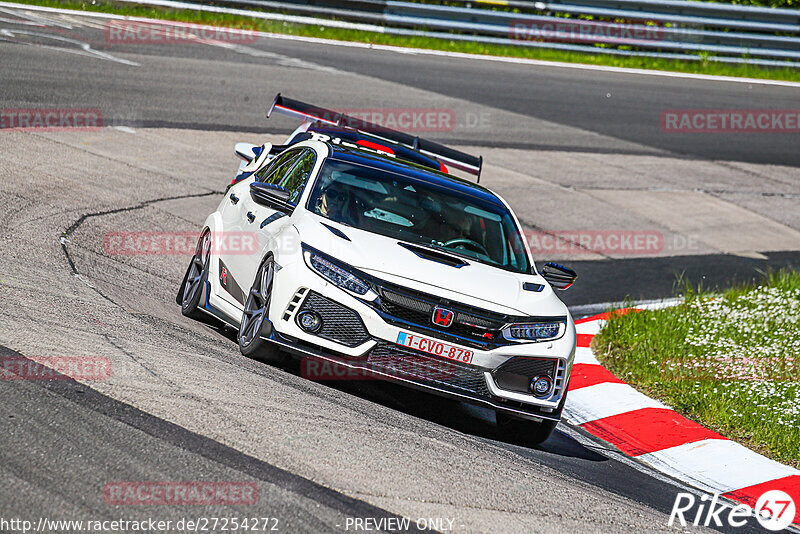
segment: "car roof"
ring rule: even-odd
[[[331,150],[329,159],[370,167],[387,172],[399,174],[421,182],[462,194],[502,208],[507,209],[504,203],[491,191],[477,184],[452,175],[430,169],[429,167],[378,153],[331,143],[327,143]]]
[[[333,138],[337,137],[350,142],[366,141],[388,147],[399,158],[419,164],[432,169],[438,170],[442,169],[442,164],[433,157],[427,156],[412,148],[383,138],[377,133],[373,135],[345,126],[341,126],[325,125],[317,122],[310,125],[306,132],[315,132],[327,135]]]

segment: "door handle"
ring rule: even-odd
[[[255,215],[251,212],[247,212],[247,215],[246,215],[249,222],[249,223],[253,223],[255,219]]]
[[[230,199],[233,204],[237,204],[239,201],[239,197],[234,194],[230,194]]]

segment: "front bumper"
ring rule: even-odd
[[[355,376],[361,378],[365,376],[397,382],[411,388],[436,394],[440,396],[489,408],[522,418],[538,421],[543,420],[559,421],[563,407],[562,401],[556,409],[548,410],[522,402],[516,402],[492,395],[487,386],[485,373],[479,370],[472,370],[458,367],[455,362],[442,364],[442,359],[420,353],[413,354],[418,357],[422,355],[419,363],[409,364],[407,357],[411,351],[398,346],[396,350],[388,350],[381,344],[376,344],[376,355],[357,360],[341,356],[285,336],[273,329],[271,336],[267,339],[295,356],[311,358],[317,361],[327,362],[356,372]],[[443,368],[452,367],[451,379],[436,379],[435,376],[448,374]]]
[[[520,417],[536,420],[559,420],[561,413],[575,348],[574,324],[569,319],[567,335],[554,342],[522,344],[483,351],[470,347],[462,347],[474,353],[472,363],[468,364],[404,347],[396,343],[399,333],[413,331],[388,322],[376,312],[373,307],[324,280],[301,264],[294,264],[278,270],[269,316],[274,326],[270,340],[298,356],[331,363],[354,372],[357,377],[367,376],[392,381],[454,399],[490,408]],[[552,362],[553,393],[544,399],[517,391],[510,391],[499,386],[493,372],[511,360],[520,357]],[[331,315],[333,320],[322,322],[331,325],[313,334],[301,329],[295,319],[299,312],[310,309]]]

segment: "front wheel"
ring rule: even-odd
[[[506,438],[510,440],[517,441],[532,445],[538,445],[544,442],[551,436],[557,425],[557,421],[545,420],[538,422],[516,418],[501,412],[496,412],[497,427],[501,434]]]
[[[281,359],[279,349],[271,343],[264,343],[263,337],[272,334],[272,326],[268,318],[268,314],[271,297],[274,274],[274,260],[270,255],[261,265],[258,270],[252,286],[245,302],[238,335],[238,342],[241,353],[246,356],[254,356],[258,352],[261,358],[270,361],[277,361]]]

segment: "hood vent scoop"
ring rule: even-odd
[[[340,230],[327,224],[323,223],[320,223],[329,230],[335,235],[339,237],[348,241],[351,241],[349,237]]]
[[[469,263],[458,257],[424,247],[398,242],[399,245],[424,259],[444,264],[452,267],[459,268],[470,265]]]

